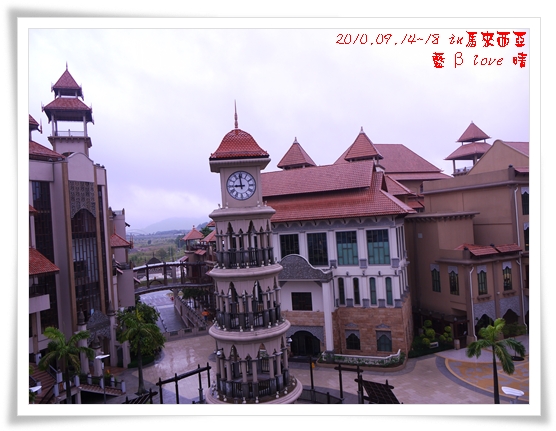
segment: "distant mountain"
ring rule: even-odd
[[[132,228],[127,230],[128,233],[147,234],[165,231],[172,231],[176,230],[178,231],[185,232],[191,230],[193,226],[202,226],[207,224],[209,220],[202,220],[186,217],[175,217],[171,218],[165,219],[141,229],[134,229]]]

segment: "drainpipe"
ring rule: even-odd
[[[521,261],[520,263],[521,258],[517,258],[516,261],[520,268],[520,286],[522,305],[522,316],[523,324],[526,326],[527,330],[527,334],[528,332],[528,327],[525,320],[524,298],[523,285],[523,279],[522,268]]]
[[[517,241],[517,245],[520,246],[520,238],[519,219],[518,214],[517,195],[518,188],[517,185],[514,191],[514,203],[516,219],[516,227]]]
[[[523,288],[523,275],[522,271],[521,258],[516,260],[520,268],[520,285],[522,305],[522,315],[523,323],[526,327],[528,333],[528,327],[525,321],[524,297]],[[517,185],[514,190],[514,203],[516,218],[516,225],[517,243],[520,248],[520,227],[518,222],[519,218],[519,214],[517,202],[517,192],[519,187]]]
[[[473,302],[472,283],[472,274],[474,270],[474,265],[469,272],[469,281],[471,305],[472,322],[473,334],[475,341],[477,341],[477,337],[475,333],[475,327],[474,320],[475,322],[474,311]]]

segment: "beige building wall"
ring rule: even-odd
[[[514,167],[523,166],[529,166],[529,157],[522,153],[504,144],[502,140],[496,140],[489,150],[483,155],[479,161],[471,170],[467,175],[475,175],[498,170],[513,165]]]

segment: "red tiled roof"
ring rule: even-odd
[[[111,236],[110,241],[110,245],[112,248],[123,247],[130,247],[132,244],[117,234],[115,233]]]
[[[485,153],[490,149],[491,145],[487,143],[474,142],[472,143],[464,144],[462,145],[443,160],[473,160],[475,156],[481,156]]]
[[[61,160],[65,158],[64,156],[56,152],[45,147],[44,146],[33,141],[29,141],[29,158],[35,160]]]
[[[389,193],[394,196],[413,194],[413,192],[403,185],[391,177],[390,175],[386,174],[385,177],[387,188]]]
[[[464,250],[466,247],[473,255],[478,256],[493,254],[497,254],[498,252],[494,247],[490,246],[477,245],[473,244],[464,243],[457,247],[456,248],[455,250]]]
[[[486,246],[484,245],[480,245],[464,243],[457,247],[455,250],[463,250],[467,248],[473,256],[482,256],[503,253],[508,253],[517,252],[523,250],[517,244],[491,245]]]
[[[184,241],[192,240],[203,239],[204,237],[204,235],[200,232],[194,227],[193,226],[192,230],[187,233],[182,239]]]
[[[529,142],[512,142],[502,141],[504,144],[529,157]]]
[[[354,142],[348,149],[345,153],[343,158],[347,161],[351,161],[369,159],[382,159],[383,157],[377,150],[372,142],[364,132],[362,127],[359,134],[356,138]]]
[[[85,105],[81,100],[76,97],[58,97],[42,108],[48,117],[48,121],[50,121],[52,111],[81,111],[92,112],[92,109]]]
[[[521,247],[514,243],[513,244],[495,245],[495,247],[500,253],[513,252],[521,251],[522,249]]]
[[[236,128],[225,135],[218,149],[210,156],[209,160],[218,159],[242,158],[251,157],[269,157],[268,153],[259,147],[259,146],[250,134],[240,129]]]
[[[205,226],[210,227],[215,227],[216,225],[217,224],[213,221],[215,220],[212,220]]]
[[[424,204],[418,200],[417,200],[409,199],[406,204],[411,208],[416,209],[414,210],[422,209],[424,208]]]
[[[439,173],[440,177],[433,177],[429,178],[424,175],[413,177],[407,179],[441,179],[450,177],[441,173],[441,169],[435,166],[402,144],[374,144],[375,148],[383,157],[379,164],[384,167],[387,174],[391,175],[394,179],[398,180],[398,178],[391,174],[400,173],[404,174],[415,173]],[[348,163],[345,159],[347,149],[334,164]]]
[[[440,169],[402,144],[375,144],[376,149],[384,156],[380,163],[385,169],[388,174],[399,173],[422,172],[441,172],[441,169]]]
[[[38,130],[39,128],[39,124],[30,114],[29,117],[29,129],[32,130]]]
[[[271,217],[271,222],[335,219],[353,217],[360,217],[414,213],[415,211],[382,189],[383,173],[375,172],[372,176],[371,186],[366,188],[343,190],[336,190],[327,192],[285,196],[269,197],[267,203],[277,212]]]
[[[297,141],[297,138],[295,138],[294,142],[290,148],[281,160],[277,165],[278,168],[296,168],[312,166],[316,166],[316,164]]]
[[[529,167],[514,167],[515,171],[522,174],[529,173]]]
[[[31,205],[29,205],[29,213],[32,214],[38,214],[38,211]]]
[[[38,251],[30,246],[29,251],[29,275],[31,276],[40,275],[58,272],[59,268]]]
[[[203,239],[204,242],[214,242],[216,237],[216,230],[212,230],[207,236],[206,235]]]
[[[78,91],[78,95],[82,97],[82,92],[81,86],[78,85],[72,76],[69,72],[66,66],[66,69],[62,75],[58,80],[51,88],[58,94],[61,90],[63,93],[67,90],[74,90],[73,93],[74,95],[76,90]]]
[[[262,185],[262,192],[264,197],[332,191],[345,191],[351,189],[368,187],[371,183],[373,164],[373,160],[350,163],[321,166],[309,167],[302,169],[294,169],[262,173],[261,177]]]
[[[487,135],[479,128],[478,128],[472,121],[465,131],[461,136],[456,142],[473,142],[481,140],[489,139],[491,137]]]
[[[389,174],[389,176],[397,181],[419,181],[432,180],[452,178],[450,176],[445,174],[441,172],[416,172],[412,173],[399,173]]]

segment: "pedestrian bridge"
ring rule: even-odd
[[[139,295],[157,291],[190,288],[195,288],[209,291],[214,284],[212,278],[207,274],[212,268],[212,263],[202,262],[194,262],[180,261],[178,262],[166,262],[151,264],[147,264],[133,268],[135,284],[135,295]]]

